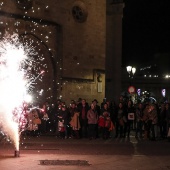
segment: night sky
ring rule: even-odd
[[[125,0],[125,4],[123,20],[123,66],[129,65],[146,65],[150,63],[165,63],[165,64],[169,63],[170,68],[170,0]]]

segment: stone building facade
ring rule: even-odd
[[[37,64],[34,70],[35,74],[38,76],[42,69],[45,71],[41,81],[37,80],[34,85],[34,89],[32,93],[35,101],[40,102],[48,101],[53,102],[57,99],[63,99],[68,105],[71,100],[76,100],[79,98],[84,98],[90,103],[93,99],[97,99],[100,103],[106,97],[115,99],[119,96],[121,89],[121,35],[122,33],[121,22],[123,11],[123,4],[121,0],[118,1],[110,0],[32,0],[0,0],[0,35],[2,39],[6,33],[9,34],[17,33],[23,41],[28,41],[37,53],[35,60]],[[107,84],[107,89],[105,92],[105,87]],[[37,58],[41,58],[42,60],[37,60]],[[42,91],[41,95],[38,94]]]

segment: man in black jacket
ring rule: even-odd
[[[78,105],[78,110],[80,113],[80,125],[81,127],[80,132],[80,136],[81,138],[85,137],[86,139],[87,135],[87,130],[88,126],[87,121],[87,111],[89,110],[89,106],[85,99],[82,99],[82,100],[79,106]]]

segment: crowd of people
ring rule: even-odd
[[[28,121],[26,131],[38,134],[45,134],[50,132],[54,134],[60,138],[73,138],[78,139],[83,138],[87,138],[90,140],[98,138],[108,139],[110,138],[128,138],[134,133],[136,138],[147,139],[152,140],[163,139],[167,139],[169,136],[168,132],[170,127],[170,103],[153,103],[149,102],[141,103],[134,104],[131,99],[126,99],[121,95],[118,104],[114,102],[108,101],[104,101],[99,105],[98,101],[95,98],[90,104],[84,99],[79,98],[78,102],[72,100],[70,105],[66,106],[65,102],[58,100],[55,104],[51,104],[47,102],[45,102],[42,108],[35,108],[31,110],[27,116]]]

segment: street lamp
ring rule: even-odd
[[[128,91],[130,94],[130,98],[134,103],[136,100],[136,95],[132,95],[136,93],[136,90],[134,86],[133,87],[131,82],[135,73],[136,73],[136,68],[131,66],[127,66],[126,68],[129,75],[130,86],[128,87]]]
[[[131,66],[127,66],[126,68],[130,78],[134,78],[133,77],[136,72],[136,68]]]

